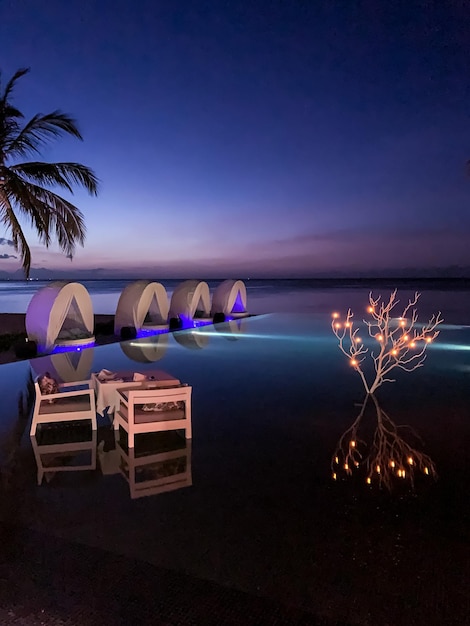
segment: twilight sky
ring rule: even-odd
[[[377,274],[408,268],[415,273],[453,266],[470,266],[470,178],[465,170],[470,151],[470,9],[458,0],[415,1],[255,0],[180,0],[0,0],[0,67],[6,79],[19,67],[31,67],[31,73],[20,81],[14,102],[29,116],[59,108],[75,116],[86,141],[62,140],[43,153],[44,160],[80,161],[94,168],[102,183],[98,199],[77,192],[73,200],[85,214],[88,231],[86,243],[71,262],[55,247],[44,250],[31,233],[33,266],[73,272],[101,268],[114,277],[251,277]],[[13,271],[20,266],[11,247],[0,238],[0,271]],[[9,233],[0,227],[0,236],[8,240]]]

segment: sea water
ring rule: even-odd
[[[252,315],[273,312],[304,313],[316,313],[329,317],[332,311],[344,312],[350,307],[358,315],[362,315],[367,307],[370,292],[375,297],[381,296],[387,300],[392,291],[397,287],[400,302],[396,310],[403,307],[416,292],[420,292],[419,307],[420,318],[428,318],[434,313],[440,310],[446,322],[466,325],[469,319],[470,305],[470,280],[452,280],[360,279],[356,280],[298,279],[252,279],[244,281],[247,288],[247,308]],[[28,281],[0,281],[0,313],[25,313],[32,297],[41,288],[47,285],[49,281],[32,280]],[[86,280],[81,282],[87,289],[90,294],[94,312],[98,314],[114,314],[121,292],[133,280]],[[177,285],[184,279],[162,280],[170,298]],[[211,294],[221,281],[217,280],[208,280]]]

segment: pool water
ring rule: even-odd
[[[441,623],[446,610],[460,619],[469,604],[465,599],[470,581],[470,510],[468,488],[470,475],[469,326],[444,325],[436,343],[430,346],[424,366],[411,373],[398,372],[394,383],[383,385],[376,394],[380,407],[395,425],[412,427],[399,435],[417,451],[431,458],[437,477],[420,472],[413,491],[407,478],[392,480],[391,491],[380,484],[379,475],[368,485],[363,468],[352,474],[333,464],[338,442],[360,413],[364,392],[361,381],[338,348],[327,315],[266,314],[229,323],[100,347],[70,355],[58,355],[68,376],[106,369],[142,372],[161,368],[192,386],[193,438],[186,457],[191,469],[191,485],[147,497],[131,499],[128,484],[120,474],[103,474],[98,463],[95,471],[56,474],[37,487],[36,466],[28,429],[28,380],[52,364],[46,358],[0,366],[0,391],[3,398],[0,425],[0,459],[8,502],[0,515],[11,523],[153,563],[310,610],[329,617],[363,623],[385,623],[391,614],[397,624],[419,606],[422,623]],[[374,436],[377,418],[373,405],[367,409],[361,434],[364,458]],[[105,451],[113,450],[114,433],[106,419],[100,420],[97,441]],[[440,610],[435,609],[435,592],[446,598]]]

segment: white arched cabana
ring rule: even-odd
[[[168,344],[168,333],[163,333],[154,335],[136,340],[121,342],[120,345],[122,351],[127,357],[134,361],[142,363],[151,363],[159,360],[165,355]]]
[[[205,281],[191,280],[187,280],[177,286],[172,295],[169,312],[169,318],[179,318],[185,321],[190,321],[196,318],[199,319],[210,318],[210,294],[208,285]]]
[[[212,315],[223,313],[225,316],[240,317],[245,317],[249,315],[246,309],[247,297],[246,287],[243,281],[239,280],[233,280],[229,279],[224,281],[218,285],[214,292],[212,300]]]
[[[93,331],[94,321],[92,301],[86,288],[81,283],[70,283],[59,281],[55,281],[37,291],[32,298],[27,308],[25,324],[28,338],[37,342],[39,352],[49,351],[55,346],[69,346],[85,344],[94,341]]]
[[[114,331],[116,335],[119,335],[123,327],[135,327],[136,331],[161,329],[167,326],[168,319],[169,303],[168,296],[165,288],[161,283],[144,280],[140,280],[130,284],[125,287],[120,296],[117,307],[115,316]]]

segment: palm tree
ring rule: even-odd
[[[36,161],[20,162],[15,161],[39,154],[44,145],[64,134],[68,134],[82,140],[74,118],[58,110],[45,115],[37,114],[26,124],[22,124],[23,114],[12,103],[11,98],[16,82],[30,71],[26,68],[17,71],[0,92],[0,220],[11,234],[13,244],[21,259],[25,275],[29,277],[31,262],[31,253],[18,217],[27,218],[38,234],[40,240],[47,248],[54,237],[67,256],[72,257],[77,243],[83,245],[86,231],[83,215],[79,209],[68,201],[50,190],[49,186],[58,186],[73,194],[73,185],[81,185],[92,195],[97,195],[98,179],[91,169],[79,163],[48,163]]]

